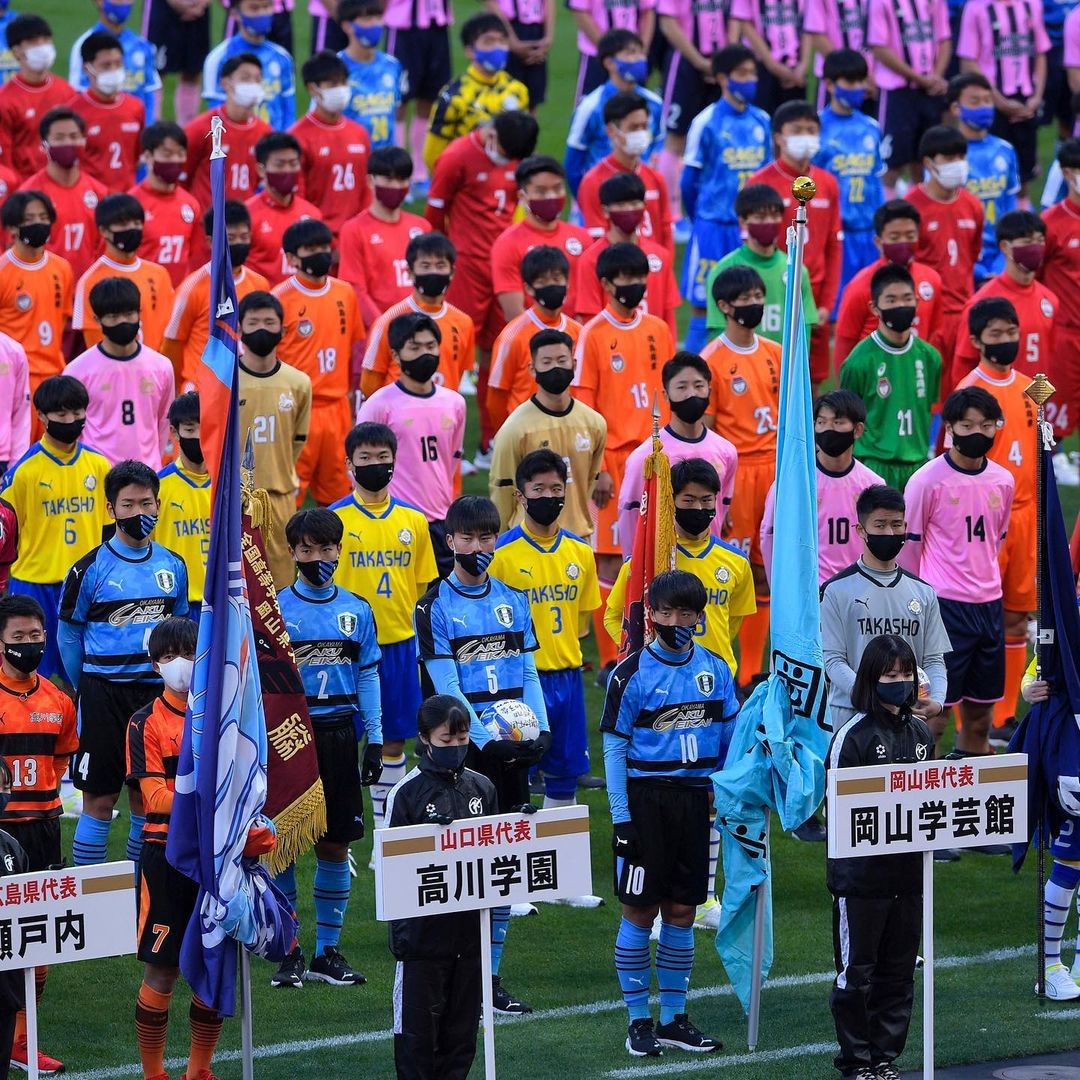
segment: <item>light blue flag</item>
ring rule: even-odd
[[[766,913],[761,979],[767,977],[773,957],[772,908],[767,826],[771,810],[777,810],[783,829],[792,830],[812,815],[824,794],[824,760],[831,733],[827,726],[825,675],[819,630],[816,471],[808,355],[800,301],[801,267],[796,268],[795,242],[789,232],[785,329],[783,338],[775,502],[783,518],[772,560],[771,676],[759,685],[739,713],[724,768],[713,775],[718,830],[722,833],[725,886],[716,946],[734,989],[746,1011],[750,1002],[756,891],[765,889]]]

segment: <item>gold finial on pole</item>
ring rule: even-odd
[[[1025,394],[1038,405],[1041,410],[1049,398],[1056,392],[1056,388],[1043,373],[1036,373],[1032,380],[1025,389]]]
[[[210,136],[212,140],[212,146],[211,159],[224,158],[226,154],[222,146],[222,138],[226,131],[221,117],[216,115],[211,120]]]
[[[813,199],[816,193],[816,184],[814,180],[807,176],[799,176],[792,182],[792,195],[800,204],[804,205],[808,202]]]

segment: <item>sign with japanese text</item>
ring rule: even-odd
[[[375,831],[376,918],[382,920],[419,917],[539,901],[549,901],[592,892],[588,808],[582,805],[539,811],[531,815],[507,815],[463,819],[448,825],[422,825],[382,829]]]
[[[1027,754],[1012,754],[960,759],[838,769],[828,773],[828,857],[835,858],[938,850],[1027,841]]]
[[[136,952],[136,904],[134,863],[127,861],[91,866],[82,866],[0,878],[0,970],[20,969],[131,954]]]

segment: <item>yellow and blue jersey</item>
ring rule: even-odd
[[[342,51],[337,54],[348,68],[348,82],[351,92],[350,101],[344,112],[345,116],[363,125],[370,135],[372,150],[393,145],[395,113],[404,95],[407,81],[403,66],[396,57],[378,50],[370,62],[362,63]]]
[[[967,189],[982,202],[984,210],[984,226],[981,256],[975,268],[976,282],[1003,272],[1006,258],[997,244],[996,228],[1001,216],[1017,208],[1017,200],[1021,187],[1018,162],[1016,151],[1007,141],[987,133],[983,138],[969,141],[967,145],[967,158],[969,165]]]
[[[195,474],[188,471],[178,462],[173,462],[159,473],[160,485],[159,495],[160,513],[155,534],[159,542],[181,558],[187,569],[190,600],[194,603],[202,603],[206,564],[208,555],[211,491],[209,473]]]
[[[536,666],[541,672],[581,668],[582,658],[579,636],[580,617],[600,607],[600,596],[593,554],[588,543],[568,531],[560,529],[554,538],[540,538],[520,524],[500,537],[488,573],[525,594],[528,598],[538,644]]]
[[[6,40],[7,28],[11,22],[19,13],[10,9],[0,14],[0,86],[8,81],[19,71],[19,64],[12,51],[7,45]]]
[[[19,555],[11,570],[13,578],[36,584],[55,584],[63,581],[70,567],[102,543],[103,529],[110,521],[105,504],[104,479],[111,466],[104,456],[80,443],[67,455],[43,440],[30,447],[24,455],[10,467],[0,483],[0,498],[14,509],[19,525]]]
[[[214,47],[207,56],[203,69],[203,97],[211,107],[225,104],[226,95],[220,81],[220,68],[229,58],[242,53],[251,53],[258,57],[262,67],[264,100],[255,113],[277,130],[284,131],[296,121],[296,101],[293,57],[284,49],[268,39],[257,43],[249,42],[239,33]]]
[[[885,200],[882,177],[885,170],[881,154],[881,131],[877,121],[857,110],[849,115],[840,115],[827,106],[821,113],[821,149],[812,162],[836,176],[840,192],[840,207],[842,223],[845,230],[862,232],[872,230],[874,212]]]

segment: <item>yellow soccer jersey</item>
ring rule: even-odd
[[[209,545],[209,529],[211,502],[210,478],[208,474],[194,474],[184,469],[179,462],[174,462],[160,472],[160,515],[154,538],[182,559],[187,567],[189,600],[194,603],[202,603],[206,565]]]
[[[295,463],[303,449],[309,429],[312,395],[311,381],[307,375],[280,361],[273,370],[265,375],[251,372],[241,364],[239,376],[240,402],[240,446],[246,445],[247,434],[251,433],[255,458],[254,484],[273,494],[295,494],[298,488]]]
[[[104,479],[111,466],[104,456],[79,443],[71,455],[63,455],[53,444],[46,446],[46,438],[36,443],[3,475],[0,497],[14,509],[19,525],[18,557],[11,570],[13,578],[36,584],[53,584],[62,582],[73,564],[102,542],[102,530],[110,521],[105,505]]]
[[[696,642],[726,661],[734,675],[738,671],[732,646],[743,618],[757,611],[750,562],[740,549],[710,536],[706,541],[695,542],[683,540],[678,543],[676,553],[676,568],[694,574],[704,584],[708,598],[703,624],[695,628]],[[621,639],[623,614],[629,565],[627,561],[622,567],[608,599],[604,619],[605,628],[617,642]]]
[[[343,520],[344,530],[341,558],[335,580],[340,587],[360,595],[371,605],[375,618],[379,645],[389,645],[414,637],[413,616],[415,605],[438,575],[427,521],[422,512],[393,498],[379,504],[363,504],[354,493],[329,507]]]
[[[601,605],[593,552],[588,544],[572,533],[562,530],[551,540],[535,536],[521,524],[500,537],[489,571],[490,575],[527,594],[539,645],[535,663],[539,670],[550,671],[580,668],[582,657],[579,636],[580,616],[591,612]]]

